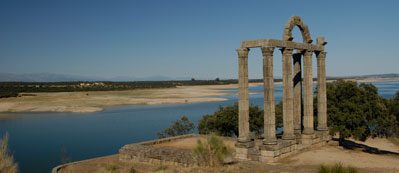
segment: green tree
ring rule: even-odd
[[[237,102],[230,106],[224,107],[219,105],[219,109],[210,115],[208,114],[203,116],[198,125],[198,129],[200,134],[206,134],[215,133],[222,136],[238,136],[238,104]],[[263,131],[264,118],[263,117],[263,110],[256,106],[251,105],[249,109],[250,123],[250,131],[256,135],[260,135]],[[276,128],[281,127],[282,125],[282,103],[280,102],[276,107]]]
[[[188,120],[188,117],[184,116],[181,119],[176,121],[170,126],[166,129],[162,131],[159,131],[157,135],[158,135],[159,138],[163,138],[177,136],[192,133],[195,127],[193,123]]]
[[[340,79],[332,83],[327,86],[327,96],[328,126],[329,124],[331,134],[339,133],[341,142],[344,138],[353,137],[359,140],[365,140],[370,136],[383,136],[387,134],[385,127],[388,126],[395,126],[396,118],[389,113],[387,105],[389,104],[387,100],[379,96],[377,88],[374,85],[363,83],[359,85],[353,81],[345,81]]]
[[[391,98],[386,100],[386,103],[389,114],[390,119],[387,119],[384,124],[385,127],[377,128],[378,131],[388,137],[394,136],[397,137],[399,136],[399,92],[398,90],[395,95],[395,97],[391,97]]]

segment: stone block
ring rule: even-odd
[[[274,151],[280,149],[280,145],[278,145],[278,143],[274,145],[264,145],[264,144],[259,146],[260,151],[261,150]]]
[[[291,146],[280,149],[280,152],[283,154],[290,152],[291,152],[291,147],[289,147]]]
[[[308,145],[312,145],[316,136],[315,134],[308,135],[304,134],[302,134],[301,144]]]
[[[316,131],[317,138],[318,136],[321,140],[326,141],[327,141],[331,140],[331,136],[329,135],[329,131],[323,131],[325,130],[321,131]]]
[[[197,163],[193,154],[191,151],[187,150],[172,148],[168,148],[149,146],[137,144],[130,144],[126,145],[119,150],[119,160],[129,162],[133,161],[137,161],[148,162],[158,164],[163,163],[181,165],[193,165]]]
[[[239,148],[241,147],[236,147],[235,154],[235,159],[240,160],[249,160],[248,154],[249,154],[248,148],[243,147]]]
[[[295,144],[293,145],[291,145],[291,151],[295,151],[297,147],[297,145]]]
[[[235,143],[235,147],[238,148],[253,148],[255,146],[255,142],[254,141],[242,142],[238,141]]]
[[[278,150],[273,151],[261,150],[260,153],[261,156],[264,157],[273,157],[271,158],[276,157],[280,155],[280,151]]]

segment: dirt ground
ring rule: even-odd
[[[329,145],[302,152],[282,159],[274,163],[263,163],[251,161],[237,162],[233,164],[215,168],[194,166],[190,167],[172,166],[165,166],[153,164],[137,162],[133,163],[126,163],[118,161],[118,154],[84,162],[63,168],[60,172],[132,172],[136,171],[141,172],[240,172],[245,173],[276,172],[317,172],[320,165],[332,165],[340,163],[346,166],[350,166],[356,168],[360,172],[399,172],[399,147],[385,139],[379,138],[375,139],[370,139],[365,142],[350,140],[348,142],[350,147],[345,147],[333,145]],[[156,146],[163,147],[175,147],[185,149],[191,149],[198,139],[205,140],[205,138],[187,138],[169,143],[159,144]],[[225,140],[228,145],[234,146],[234,140]]]

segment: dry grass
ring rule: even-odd
[[[200,165],[213,166],[219,166],[223,165],[225,157],[232,157],[231,154],[234,150],[227,145],[226,145],[222,139],[214,134],[211,134],[207,139],[207,141],[203,142],[200,140],[197,141],[197,145],[196,146],[193,150],[194,155],[196,156]]]
[[[7,132],[3,138],[4,139],[0,139],[0,172],[3,173],[14,173],[18,171],[18,164],[14,162],[13,156],[11,155],[10,155],[8,147],[8,134]]]
[[[390,142],[394,144],[394,145],[399,147],[399,138],[395,137],[391,137],[387,138]]]
[[[345,168],[342,163],[338,163],[332,166],[329,166],[321,165],[319,169],[319,173],[356,173],[358,172],[357,169],[350,166],[346,166]]]

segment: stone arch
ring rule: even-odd
[[[311,43],[313,40],[311,38],[308,26],[306,25],[308,24],[303,23],[300,17],[298,16],[292,16],[287,22],[284,29],[283,40],[290,41],[294,40],[293,39],[292,35],[292,31],[295,26],[298,26],[302,34],[303,42],[306,43]]]

